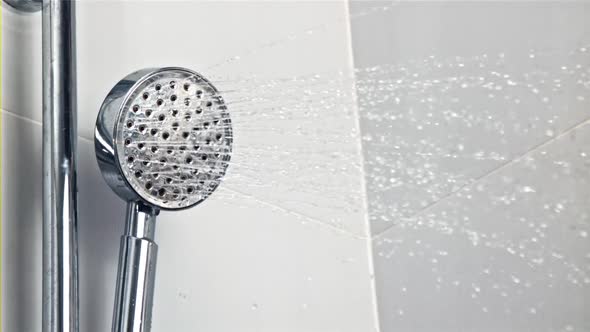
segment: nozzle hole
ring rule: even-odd
[[[211,107],[212,106],[212,102],[211,101],[207,101],[206,105],[207,107]]]
[[[162,99],[158,99],[156,103],[158,105],[156,106],[161,106],[164,102]]]
[[[127,128],[132,128],[134,123],[132,122],[134,121],[129,120],[126,124]]]
[[[190,98],[185,98],[184,101],[185,106],[189,106],[190,104]]]
[[[143,143],[138,143],[137,147],[139,148],[137,149],[143,150],[145,146],[145,144]]]
[[[162,138],[165,140],[167,140],[170,136],[171,135],[167,132],[165,132],[162,134]]]
[[[178,130],[179,126],[179,123],[178,122],[174,122],[173,124],[172,122],[172,129],[174,130]]]
[[[140,108],[139,105],[133,105],[132,110],[135,114],[136,113],[138,112]]]
[[[189,138],[190,134],[187,132],[183,132],[182,135],[182,137],[186,139]]]
[[[135,159],[134,158],[133,156],[128,156],[127,159],[128,163],[133,163]]]
[[[165,116],[164,114],[160,114],[158,117],[159,122],[160,121],[164,121],[166,117]]]
[[[152,136],[156,136],[158,132],[159,131],[155,128],[153,128],[150,130],[150,133]]]
[[[194,192],[194,188],[192,187],[188,187],[187,189],[187,193],[190,194],[192,194]]]
[[[172,116],[177,116],[179,112],[179,111],[175,109],[173,110],[172,111]]]
[[[158,83],[155,87],[156,92],[157,91],[160,91],[161,89],[161,85],[159,84]]]
[[[172,183],[173,179],[172,181],[172,178],[166,178],[165,182],[168,184]]]
[[[151,182],[146,182],[145,187],[147,190],[150,190],[153,186]]]
[[[149,98],[149,94],[146,92],[144,92],[142,96],[144,100],[147,100]]]
[[[185,160],[186,163],[188,164],[192,164],[193,160],[192,157],[187,157]]]
[[[144,125],[140,125],[138,128],[141,133],[144,133],[146,129],[146,126]]]
[[[169,86],[170,84],[170,88],[174,89],[176,86],[176,82],[174,81],[170,81]]]
[[[173,102],[177,100],[177,96],[176,95],[172,95],[170,98],[171,101]]]
[[[186,83],[185,83],[183,87],[185,91],[188,91],[190,87],[190,84]]]
[[[150,117],[151,116],[153,111],[149,109],[145,111],[145,113],[146,117]]]
[[[164,188],[160,188],[158,191],[158,195],[161,197],[165,196],[166,192],[166,191]]]
[[[131,143],[132,142],[130,138],[126,138],[124,142],[126,146],[129,146]]]
[[[158,151],[158,147],[156,146],[152,146],[151,149],[152,152],[155,153]]]

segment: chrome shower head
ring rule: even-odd
[[[195,206],[207,198],[219,185],[227,169],[232,149],[232,130],[230,118],[224,101],[214,86],[198,73],[187,69],[171,67],[165,68],[140,70],[125,77],[108,94],[99,112],[95,130],[95,150],[99,166],[106,181],[113,190],[128,203],[126,222],[126,232],[121,241],[113,326],[112,332],[149,332],[151,328],[151,313],[157,249],[154,239],[156,217],[160,210],[179,210]]]
[[[112,89],[102,106],[97,121],[95,136],[95,145],[98,162],[107,182],[116,193],[127,201],[139,200],[159,208],[171,210],[187,208],[202,202],[216,189],[225,173],[229,162],[232,148],[232,135],[231,122],[224,101],[214,86],[199,74],[190,70],[181,68],[143,69],[131,74],[122,80]]]

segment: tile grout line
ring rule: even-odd
[[[289,209],[268,201],[257,198],[250,194],[244,193],[238,190],[234,189],[229,186],[224,186],[223,189],[239,195],[249,199],[257,203],[265,205],[272,208],[277,209],[286,213],[292,215],[302,218],[307,222],[311,222],[315,224],[332,230],[342,234],[348,236],[353,239],[360,240],[370,240],[367,237],[358,235],[345,229],[334,226],[322,221],[318,219],[304,214],[294,210]]]
[[[582,127],[585,125],[590,123],[590,118],[587,118],[567,128],[560,134],[550,139],[540,143],[527,150],[516,157],[502,164],[486,173],[474,179],[470,182],[462,186],[458,189],[447,194],[410,216],[398,218],[401,220],[410,220],[421,215],[449,199],[455,197],[457,193],[458,193],[468,186],[473,186],[486,178],[499,172],[512,165],[516,164],[524,158],[544,147],[564,137],[573,131]],[[372,237],[372,241],[380,238],[385,233],[399,224],[396,222]]]
[[[42,122],[35,120],[32,119],[28,117],[20,115],[8,110],[4,109],[0,109],[0,114],[5,114],[17,119],[19,119],[31,124],[37,125],[42,127]],[[78,134],[77,137],[83,140],[87,141],[91,143],[93,142],[93,139],[89,138],[85,136],[81,135]]]
[[[348,57],[349,65],[352,70],[352,87],[351,95],[353,100],[352,103],[353,111],[356,111],[355,128],[358,135],[357,143],[359,156],[360,168],[361,178],[360,180],[365,234],[364,235],[367,239],[365,244],[367,249],[367,259],[369,272],[370,276],[369,279],[371,295],[372,314],[374,322],[374,331],[381,332],[381,323],[379,315],[379,305],[376,281],[375,258],[373,248],[372,231],[370,219],[370,215],[368,198],[367,175],[366,163],[364,155],[361,131],[361,112],[358,100],[358,93],[356,81],[354,54],[352,31],[352,19],[350,4],[349,0],[344,2],[346,21],[346,31],[348,42],[348,47],[349,55]]]

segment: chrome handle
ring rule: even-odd
[[[152,312],[157,254],[158,246],[153,240],[155,229],[155,221],[158,210],[138,202],[129,202],[127,208],[126,233],[121,239],[119,263],[112,330],[114,332],[147,332],[151,331]]]

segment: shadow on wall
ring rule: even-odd
[[[41,164],[41,130],[33,130],[37,125],[17,120],[12,116],[2,111],[2,140],[11,144],[3,144],[2,168],[3,192],[2,217],[2,269],[3,299],[10,299],[10,303],[3,302],[3,327],[9,331],[27,331],[40,330],[40,321],[31,321],[30,312],[34,310],[40,312],[41,308],[41,290],[42,256],[41,245],[42,229],[41,219],[42,213],[41,208],[42,204]],[[12,77],[11,81],[2,83],[2,95],[13,95],[17,105],[3,99],[2,108],[13,111],[17,108],[29,110],[35,101],[35,97],[30,95],[31,82],[39,82],[41,67],[39,63],[39,73],[34,77],[26,74],[32,72],[31,65],[37,65],[32,60],[35,41],[31,36],[34,26],[27,20],[29,15],[16,16],[11,14],[16,10],[3,5],[3,18],[11,18],[10,24],[3,24],[1,34],[12,34],[18,36],[10,46],[3,48],[4,63],[10,63],[10,66],[4,65],[2,70],[6,77]],[[20,53],[19,61],[11,61],[16,59]]]
[[[31,322],[28,316],[31,310],[41,310],[41,248],[40,244],[41,236],[41,173],[39,169],[41,150],[39,145],[34,143],[40,140],[40,130],[33,134],[30,129],[33,125],[11,119],[3,113],[3,138],[4,142],[13,142],[9,146],[5,145],[3,155],[3,225],[3,266],[11,268],[3,268],[3,283],[11,287],[3,287],[6,298],[12,299],[10,303],[4,303],[3,307],[4,325],[7,330],[16,331],[39,330],[38,326],[41,322]]]
[[[80,287],[81,331],[97,331],[97,327],[104,326],[103,322],[112,320],[111,311],[104,311],[105,303],[113,306],[115,286],[112,282],[115,278],[117,270],[120,237],[123,233],[124,227],[125,204],[108,188],[101,175],[95,158],[94,145],[83,138],[79,143],[78,151],[79,155],[78,164],[79,216]]]

